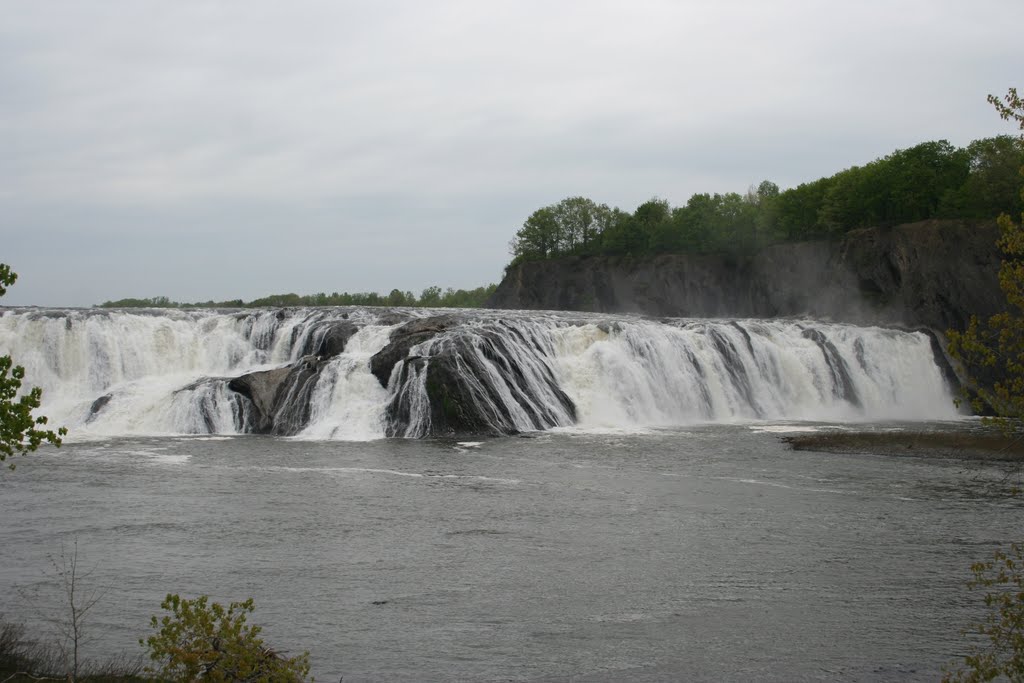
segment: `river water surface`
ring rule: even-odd
[[[254,597],[268,643],[294,653],[308,648],[318,681],[386,681],[935,680],[946,662],[965,650],[960,630],[979,615],[979,599],[964,588],[969,565],[1021,532],[1024,506],[1004,493],[1005,468],[951,460],[794,452],[778,439],[784,431],[823,428],[810,424],[744,423],[661,430],[595,433],[555,432],[464,442],[441,440],[311,441],[258,436],[124,437],[65,444],[64,448],[21,458],[16,472],[0,475],[3,508],[0,612],[45,634],[44,617],[59,612],[49,559],[78,545],[80,568],[93,570],[81,585],[106,591],[91,616],[90,655],[136,654],[165,593],[204,594],[223,602]],[[951,425],[914,423],[877,429],[946,429]]]

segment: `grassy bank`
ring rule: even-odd
[[[21,625],[5,621],[0,616],[0,683],[23,683],[45,681],[73,681],[95,683],[138,683],[154,680],[143,675],[143,660],[141,656],[133,658],[126,656],[99,663],[90,661],[80,662],[78,674],[74,675],[70,667],[66,652],[62,652],[56,645],[41,642],[29,636]]]

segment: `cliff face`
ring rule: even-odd
[[[487,305],[493,308],[614,312],[680,317],[752,317],[807,316],[861,324],[923,326],[939,330],[964,327],[972,314],[988,316],[1006,306],[997,278],[1001,255],[995,245],[999,233],[995,225],[955,221],[927,221],[884,229],[862,229],[847,234],[842,241],[777,244],[748,256],[702,255],[665,255],[641,258],[594,256],[522,263],[510,269]]]

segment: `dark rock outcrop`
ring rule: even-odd
[[[532,382],[516,359],[518,355],[510,348],[517,332],[499,325],[488,328],[462,329],[458,334],[447,336],[430,347],[430,355],[406,357],[395,383],[398,389],[387,406],[388,422],[386,430],[388,436],[408,436],[414,403],[423,398],[414,391],[417,383],[410,381],[411,376],[426,372],[423,384],[429,404],[429,424],[424,431],[431,435],[508,435],[520,430],[505,408],[505,396],[511,396],[531,430],[547,429],[562,424],[558,415],[568,415],[571,422],[576,420],[576,407],[561,388],[550,369],[542,363],[533,366]],[[539,401],[531,392],[538,391],[537,381],[547,401]]]
[[[344,351],[350,338],[358,332],[358,327],[352,322],[346,319],[339,320],[328,320],[317,323],[314,329],[307,337],[306,343],[298,354],[302,356],[317,356],[323,359],[328,359],[338,355]]]
[[[277,402],[277,397],[283,384],[293,369],[285,366],[269,370],[250,373],[230,380],[228,384],[229,389],[244,396],[250,400],[255,410],[255,416],[253,428],[256,433],[271,433],[273,428],[272,420]]]
[[[810,242],[773,245],[751,255],[665,255],[640,258],[596,256],[520,263],[510,269],[487,305],[495,308],[636,313],[658,316],[693,317],[754,317],[807,316],[861,324],[923,326],[941,330],[964,327],[971,315],[988,316],[1005,306],[996,275],[1002,257],[995,245],[999,230],[991,223],[933,220],[886,229],[871,228],[852,231],[836,242]]]
[[[294,435],[303,429],[309,422],[312,406],[312,397],[320,372],[327,360],[312,356],[307,356],[290,365],[264,371],[249,373],[229,381],[227,388],[251,400],[251,409],[248,413],[253,433],[282,435]]]
[[[95,399],[90,406],[88,415],[86,418],[86,423],[92,422],[110,402],[113,397],[112,393],[108,393]]]
[[[371,358],[370,363],[371,371],[383,387],[387,387],[394,367],[398,361],[406,359],[412,347],[432,338],[456,324],[456,319],[450,315],[441,315],[413,320],[397,328],[391,333],[389,343]]]
[[[472,327],[460,326],[458,318],[452,315],[441,315],[411,321],[394,330],[387,345],[370,359],[370,369],[384,388],[393,382],[396,389],[387,406],[387,436],[398,436],[423,433],[432,435],[469,434],[507,434],[519,431],[512,417],[498,406],[504,406],[504,396],[510,395],[521,408],[532,429],[545,429],[559,424],[558,412],[575,417],[575,407],[546,366],[533,367],[533,379],[543,383],[551,404],[539,406],[529,392],[531,383],[515,359],[516,355],[509,345],[519,332],[498,322],[491,326]],[[421,378],[429,406],[429,425],[411,425],[416,402],[423,399],[413,378]],[[434,339],[423,355],[409,355],[412,347]],[[458,333],[443,335],[457,326]],[[401,360],[400,370],[394,370]]]
[[[292,385],[291,377],[294,367],[285,366],[271,370],[249,373],[229,381],[228,388],[250,400],[252,408],[250,412],[251,430],[255,433],[266,434],[270,433],[279,434],[281,431],[275,421],[275,417],[283,406],[283,401],[279,398],[283,396],[282,388],[287,384]]]
[[[358,327],[347,319],[333,319],[319,322],[298,350],[302,357],[295,363],[270,370],[254,372],[230,380],[228,384],[229,389],[249,399],[252,405],[247,417],[251,420],[250,430],[255,433],[283,435],[293,435],[302,430],[309,422],[312,407],[311,400],[321,369],[332,358],[342,353],[351,337],[358,332]]]

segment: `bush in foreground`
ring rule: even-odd
[[[162,680],[183,681],[201,680],[214,682],[229,681],[306,681],[309,671],[308,652],[289,659],[268,647],[259,636],[261,627],[246,624],[246,618],[254,609],[253,599],[231,603],[226,607],[203,596],[190,600],[169,594],[160,606],[169,613],[159,619],[155,616],[150,621],[157,633],[139,642],[146,647],[155,666],[146,669]]]

